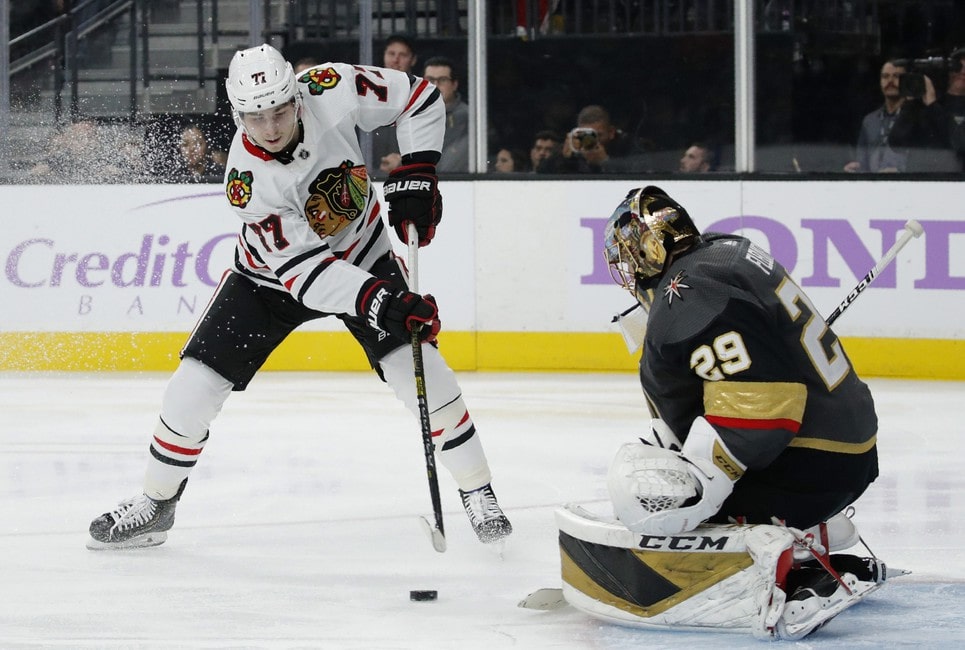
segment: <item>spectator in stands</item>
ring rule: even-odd
[[[679,162],[678,171],[686,173],[698,173],[715,171],[716,167],[716,155],[713,146],[703,142],[694,142],[685,151]]]
[[[515,173],[528,171],[528,162],[524,153],[516,149],[502,148],[498,150],[493,166],[493,171],[500,173]]]
[[[542,164],[541,169],[551,173],[571,173],[592,174],[612,172],[626,172],[637,171],[631,157],[632,150],[631,139],[613,124],[609,113],[604,107],[597,105],[590,105],[583,108],[577,116],[577,126],[569,132],[563,142],[560,154],[547,160]]]
[[[884,101],[883,105],[865,116],[862,122],[858,137],[855,158],[844,166],[845,172],[902,172],[906,170],[907,162],[907,154],[893,149],[888,138],[904,101],[899,90],[899,77],[906,72],[906,68],[900,61],[886,61],[880,70],[879,81]]]
[[[58,184],[136,183],[144,179],[143,156],[136,135],[126,126],[100,126],[92,119],[80,119],[62,129],[48,141],[44,157],[27,172],[27,182]]]
[[[171,176],[171,182],[184,183],[222,183],[225,170],[224,164],[217,159],[211,149],[207,138],[200,127],[194,124],[188,124],[181,132],[176,163],[175,167]]]
[[[917,73],[913,78],[909,72],[897,84],[903,100],[890,135],[891,147],[907,154],[905,172],[950,172],[959,170],[959,165],[952,150],[951,141],[952,120],[939,100],[935,85],[927,74]]]
[[[306,70],[315,67],[323,62],[315,57],[308,56],[306,57],[302,57],[293,62],[293,70],[296,75],[299,75]]]
[[[961,170],[965,170],[965,48],[957,48],[950,56],[947,91],[945,97],[941,100],[951,122],[950,142],[959,162]]]
[[[441,158],[437,166],[437,172],[467,172],[469,168],[469,107],[461,98],[457,74],[453,63],[445,57],[434,57],[426,60],[423,77],[438,88],[446,106],[446,127]]]
[[[937,73],[946,78],[946,88],[944,96],[938,97],[933,81],[926,72],[923,77],[924,86],[917,89],[906,83],[904,103],[892,130],[891,141],[894,146],[907,147],[909,156],[908,171],[923,171],[952,172],[965,170],[965,48],[958,48],[947,58],[947,69],[932,72],[937,82]]]
[[[408,72],[413,70],[418,59],[413,43],[408,37],[402,34],[393,34],[387,37],[383,54],[383,65],[388,68]]]
[[[369,165],[369,171],[373,178],[386,178],[389,172],[399,166],[401,158],[394,125],[387,125],[371,132],[373,164]],[[383,54],[382,66],[411,74],[418,58],[412,41],[406,36],[402,34],[392,34],[386,38]],[[374,168],[378,165],[378,173]]]
[[[538,0],[534,3],[529,0],[516,0],[516,35],[523,39],[532,37],[536,32],[540,34],[557,33],[561,31],[560,22],[553,20],[553,16],[561,0]],[[535,9],[535,15],[530,14]]]
[[[530,168],[532,172],[538,172],[544,161],[551,158],[560,152],[562,144],[562,139],[557,132],[549,130],[541,130],[535,135],[533,144],[530,150]]]

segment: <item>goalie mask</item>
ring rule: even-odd
[[[239,128],[245,129],[240,116],[244,113],[257,112],[281,106],[294,99],[298,109],[298,94],[296,90],[296,78],[291,64],[287,62],[278,50],[267,44],[236,52],[229,65],[228,75],[225,83],[227,96],[231,104],[234,119]]]
[[[700,235],[686,210],[659,188],[654,186],[648,186],[642,189],[633,189],[616,209],[607,222],[605,232],[604,252],[611,275],[618,284],[629,290],[647,310],[652,302],[653,289],[664,273],[671,254],[684,250],[699,241]]]

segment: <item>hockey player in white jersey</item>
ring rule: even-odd
[[[382,188],[388,205],[388,222],[404,242],[408,224],[415,224],[421,247],[430,244],[443,211],[435,171],[443,139],[445,110],[438,90],[426,80],[400,71],[339,63],[318,65],[297,76],[278,51],[266,44],[235,53],[225,85],[238,128],[226,161],[226,199],[242,222],[233,262],[181,353],[181,363],[168,383],[151,443],[142,493],[92,521],[88,548],[103,549],[155,546],[164,542],[189,475],[205,446],[210,426],[232,390],[243,390],[270,354],[300,323],[327,316],[339,318],[360,344],[375,371],[417,417],[418,411],[410,333],[419,326],[432,433],[439,461],[453,475],[474,532],[484,544],[505,538],[513,530],[492,492],[490,468],[455,377],[434,344],[440,325],[435,299],[408,291],[404,270],[392,251],[376,195],[368,178],[356,132],[395,123],[404,161]]]

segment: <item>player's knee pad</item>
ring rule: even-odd
[[[169,381],[162,400],[161,418],[168,428],[177,434],[189,440],[197,441],[206,436],[211,423],[215,419],[232,390],[233,384],[213,370],[199,361],[189,357],[185,357]]]
[[[853,522],[846,512],[841,512],[823,522],[804,530],[805,533],[810,533],[829,551],[839,551],[847,549],[857,544],[860,540],[859,534]]]
[[[436,348],[430,345],[422,345],[423,363],[427,397],[430,414],[443,408],[462,395],[455,375]],[[380,361],[380,367],[386,381],[409,410],[418,416],[418,409],[411,346],[403,346],[383,357]]]

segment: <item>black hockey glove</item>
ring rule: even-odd
[[[430,295],[421,296],[415,293],[393,287],[386,281],[374,278],[365,282],[360,291],[357,302],[358,311],[371,327],[384,331],[404,340],[410,340],[412,331],[419,327],[419,338],[423,341],[435,342],[436,336],[441,328],[437,306],[434,298]]]
[[[436,227],[441,220],[442,212],[442,198],[438,191],[435,165],[430,163],[416,163],[400,166],[391,172],[383,187],[383,193],[388,206],[388,220],[402,242],[407,242],[407,224],[411,222],[415,225],[419,239],[419,246],[427,246],[434,237]]]

